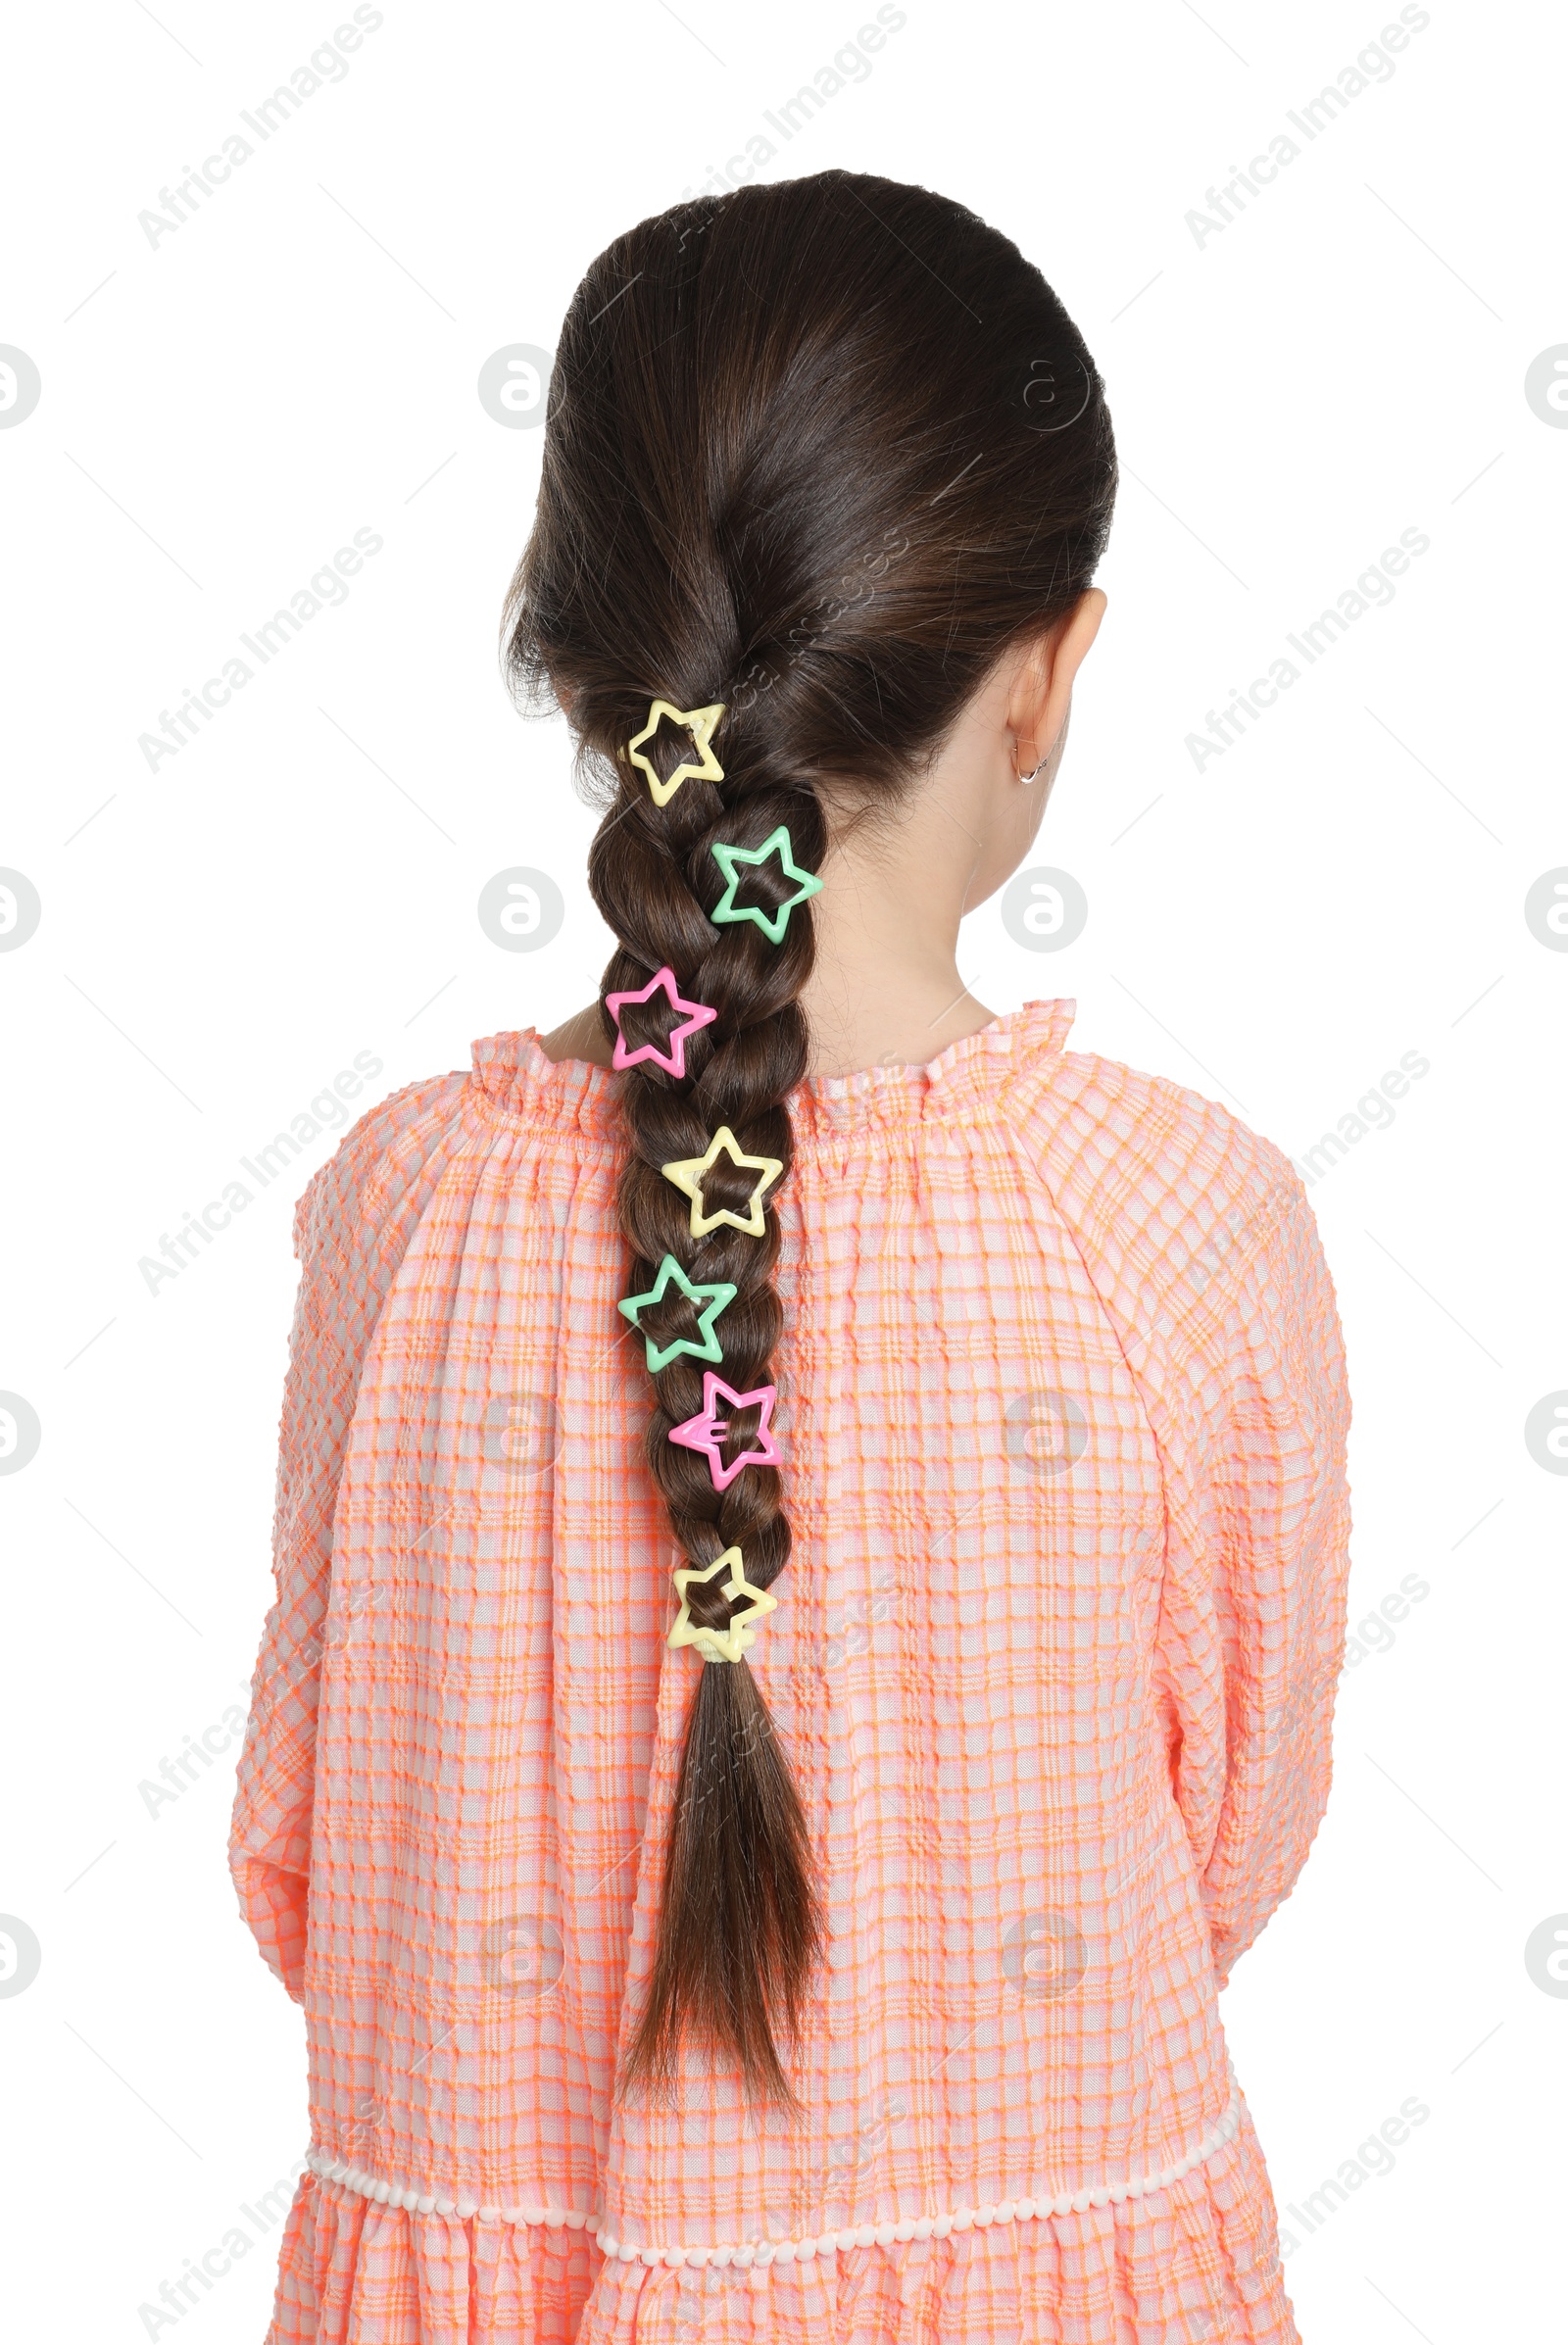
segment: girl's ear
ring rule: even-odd
[[[1106,606],[1106,597],[1100,588],[1090,588],[1071,611],[1040,636],[1020,663],[1008,700],[1005,722],[1015,741],[1014,765],[1021,776],[1033,773],[1050,755],[1066,720],[1076,674],[1096,639]]]

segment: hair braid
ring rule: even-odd
[[[776,1218],[766,1213],[760,1239],[723,1225],[694,1239],[689,1205],[660,1168],[704,1153],[714,1132],[727,1125],[743,1153],[779,1159],[785,1170],[767,1194],[770,1206],[788,1176],[794,1143],[787,1098],[807,1070],[807,1027],[796,999],[812,966],[809,907],[796,907],[776,948],[752,924],[715,928],[708,916],[723,891],[714,843],[757,848],[784,821],[798,861],[819,860],[826,841],[821,809],[808,787],[740,767],[744,722],[722,741],[723,784],[688,779],[662,809],[631,767],[590,852],[590,884],[605,918],[625,940],[605,973],[600,999],[644,987],[660,966],[671,967],[681,993],[718,1012],[715,1021],[688,1040],[684,1081],[645,1062],[627,1070],[620,1103],[631,1148],[617,1191],[621,1228],[635,1253],[634,1280],[647,1285],[669,1254],[696,1284],[728,1283],[737,1291],[722,1316],[723,1379],[738,1392],[770,1383],[783,1321],[774,1280],[779,1242]],[[683,2024],[732,2048],[752,2085],[791,2098],[774,2040],[778,2023],[792,2032],[821,1930],[804,1817],[756,1681],[746,1660],[701,1669],[685,1744],[667,1853],[662,1920],[647,2001],[623,2071],[622,2087],[668,2076]],[[720,1490],[704,1460],[669,1441],[670,1430],[703,1408],[702,1367],[682,1354],[657,1373],[646,1453],[685,1560],[701,1569],[738,1546],[749,1585],[766,1590],[787,1563],[792,1539],[776,1469],[753,1464]],[[718,1579],[688,1584],[692,1624],[726,1630],[733,1610]],[[756,1445],[757,1405],[730,1413],[723,1462]],[[744,1201],[717,1164],[705,1181],[705,1208]],[[687,744],[678,734],[650,753],[665,776]],[[692,1307],[682,1299],[663,1324],[671,1336],[690,1327]],[[750,875],[748,893],[769,910],[769,871]],[[735,1947],[751,1949],[746,1975],[735,1975]],[[623,1010],[627,1041],[643,1039]],[[638,1323],[659,1335],[658,1316]]]
[[[726,1125],[743,1154],[780,1160],[764,1205],[776,1203],[793,1154],[789,1098],[808,1066],[801,992],[813,966],[811,907],[796,902],[776,945],[752,923],[715,925],[725,876],[714,847],[756,851],[785,825],[795,864],[814,872],[826,854],[827,811],[894,803],[1004,654],[1071,611],[1092,579],[1114,500],[1114,453],[1100,376],[1061,304],[1013,245],[956,204],[921,189],[834,171],[680,206],[620,237],[589,269],[564,320],[551,387],[536,525],[512,586],[505,621],[510,671],[523,701],[569,708],[581,778],[605,813],[589,856],[592,893],[618,942],[600,996],[638,993],[668,968],[683,999],[716,1014],[687,1038],[681,1078],[642,1059],[619,1082],[627,1148],[617,1206],[640,1287],[656,1287],[666,1255],[692,1286],[735,1289],[716,1325],[725,1384],[749,1392],[772,1381],[781,1333],[777,1216],[764,1209],[760,1237],[721,1224],[696,1236],[687,1199],[660,1168],[702,1156]],[[804,1811],[749,1663],[703,1660],[690,1705],[651,1975],[620,2086],[667,2080],[686,2037],[736,2062],[750,2093],[793,2099],[777,2042],[797,2029],[823,1929]],[[772,1588],[792,1552],[779,1474],[752,1461],[725,1481],[669,1434],[705,1405],[702,1366],[686,1352],[655,1373],[646,1453],[686,1566],[701,1572],[738,1546],[750,1588]],[[684,710],[727,704],[712,740],[721,779],[691,773],[661,806],[626,752],[658,697]],[[638,1301],[637,1329],[664,1345],[693,1331],[693,1304],[677,1291]],[[719,1576],[684,1583],[689,1623],[722,1633],[733,1606]],[[661,995],[617,1012],[630,1049],[667,1042],[668,1009]],[[744,903],[771,913],[793,899],[776,861],[747,867]],[[745,1205],[750,1184],[717,1161],[703,1177],[704,1211]],[[692,743],[668,725],[643,744],[662,789]],[[756,1451],[759,1409],[731,1409],[720,1464]]]

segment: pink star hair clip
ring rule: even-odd
[[[713,1487],[722,1492],[747,1465],[778,1464],[779,1452],[770,1429],[777,1389],[770,1384],[746,1392],[737,1392],[711,1370],[705,1372],[703,1411],[669,1430],[668,1440],[708,1456]],[[749,1449],[726,1466],[721,1459],[721,1449],[729,1429],[728,1416],[720,1416],[714,1399],[721,1393],[731,1410],[760,1404],[760,1412],[756,1438],[760,1446]]]
[[[681,999],[673,971],[664,965],[644,989],[611,994],[605,1004],[617,1029],[612,1058],[613,1069],[624,1070],[649,1059],[679,1081],[685,1077],[684,1050],[687,1039],[715,1020],[719,1012],[710,1007]],[[619,1015],[624,1004],[645,1004],[662,989],[680,1021],[673,1027],[662,1046],[653,1043],[628,1050]]]

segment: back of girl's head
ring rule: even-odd
[[[789,1453],[787,1357],[778,1376],[777,1214],[759,1238],[726,1223],[695,1238],[691,1206],[660,1167],[702,1155],[722,1125],[746,1153],[790,1162],[789,1095],[807,1071],[807,1031],[797,999],[812,965],[810,902],[793,905],[778,944],[757,922],[711,923],[727,885],[713,846],[758,850],[784,824],[796,865],[820,870],[832,817],[898,806],[996,661],[1069,611],[1090,584],[1109,523],[1116,470],[1103,390],[1082,339],[1043,278],[1009,241],[960,206],[915,186],[832,171],[679,206],[623,235],[591,266],[568,310],[553,372],[537,520],[508,601],[507,655],[518,697],[567,708],[585,782],[606,809],[589,860],[593,896],[618,941],[600,997],[638,990],[667,966],[682,996],[719,1013],[686,1043],[682,1078],[644,1060],[620,1078],[627,1152],[618,1200],[639,1288],[670,1254],[692,1283],[737,1289],[719,1323],[725,1383],[743,1392],[779,1377],[782,1451]],[[749,1662],[681,1657],[698,1670],[670,1830],[654,1968],[621,2086],[669,2078],[682,2043],[737,2064],[751,2091],[790,2098],[778,2041],[798,2029],[823,1927],[805,1814]],[[751,1587],[769,1588],[791,1552],[779,1473],[750,1464],[721,1490],[705,1460],[667,1436],[704,1407],[702,1369],[684,1352],[654,1376],[647,1451],[684,1563],[704,1569],[737,1546]],[[722,779],[686,778],[662,806],[625,750],[659,697],[686,712],[724,704],[710,743]],[[823,1644],[804,1632],[836,1594],[802,1588],[794,1635],[767,1626],[798,1710],[825,1706]],[[773,917],[795,891],[776,855],[746,871],[746,900]],[[692,1623],[724,1631],[733,1611],[723,1573],[686,1588]],[[663,780],[694,755],[691,735],[666,721],[643,749]],[[669,1006],[659,993],[647,1009],[620,1012],[627,1043],[664,1042]],[[705,1181],[705,1210],[745,1205],[755,1175],[726,1180],[724,1156]],[[679,1295],[637,1329],[670,1338],[695,1322]],[[732,1412],[724,1458],[756,1445],[757,1405]]]

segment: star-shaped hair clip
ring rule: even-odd
[[[777,1607],[778,1600],[764,1590],[754,1588],[746,1581],[741,1548],[732,1545],[705,1570],[687,1567],[673,1573],[674,1584],[681,1600],[680,1612],[666,1641],[672,1647],[696,1645],[706,1660],[739,1661],[756,1639],[758,1622]],[[737,1619],[733,1614],[726,1630],[692,1624],[686,1590],[691,1583],[709,1584],[728,1566],[731,1576],[720,1591],[734,1603],[743,1597],[750,1600],[750,1608]]]
[[[775,946],[782,941],[792,909],[821,891],[823,883],[818,877],[801,868],[794,862],[789,828],[781,823],[757,851],[749,851],[722,842],[710,849],[728,883],[723,897],[709,916],[715,925],[754,921]],[[755,906],[736,906],[735,898],[740,879],[736,865],[758,866],[778,854],[782,875],[796,883],[795,893],[771,913]]]
[[[779,1450],[770,1429],[777,1389],[771,1384],[747,1392],[737,1392],[710,1368],[704,1376],[704,1405],[701,1413],[670,1429],[668,1441],[707,1455],[714,1489],[723,1492],[747,1465],[778,1464]],[[760,1446],[749,1448],[727,1465],[722,1462],[722,1447],[729,1431],[728,1413],[720,1414],[715,1398],[721,1393],[730,1410],[760,1406],[756,1438]]]
[[[618,1300],[616,1308],[641,1334],[640,1313],[661,1303],[672,1282],[695,1308],[702,1301],[697,1318],[704,1342],[681,1338],[661,1346],[651,1335],[644,1336],[648,1369],[655,1374],[683,1353],[705,1361],[719,1362],[724,1356],[712,1324],[734,1298],[738,1288],[727,1283],[693,1285],[670,1253],[662,1257],[653,1290]]]
[[[683,711],[661,697],[651,703],[648,723],[626,744],[629,760],[645,774],[656,806],[664,806],[686,778],[701,778],[716,782],[723,778],[723,769],[710,750],[711,733],[724,711],[724,703]],[[687,760],[679,764],[667,780],[661,780],[650,759],[642,753],[642,745],[654,738],[663,717],[690,730],[698,755],[697,761]]]
[[[764,1236],[763,1198],[768,1189],[783,1175],[783,1160],[743,1153],[728,1126],[721,1126],[701,1157],[667,1162],[661,1167],[663,1176],[692,1200],[690,1224],[692,1237],[700,1239],[723,1224],[748,1235]],[[737,1169],[755,1170],[758,1174],[745,1214],[722,1206],[709,1212],[705,1207],[702,1183],[721,1152],[726,1153]]]
[[[662,967],[644,989],[614,993],[607,997],[606,1007],[617,1030],[612,1058],[613,1069],[624,1070],[649,1059],[678,1080],[685,1079],[684,1051],[687,1039],[718,1018],[717,1010],[680,998],[674,972],[667,966]],[[624,1004],[646,1004],[659,990],[664,991],[678,1021],[662,1045],[651,1043],[629,1050],[619,1017]]]

